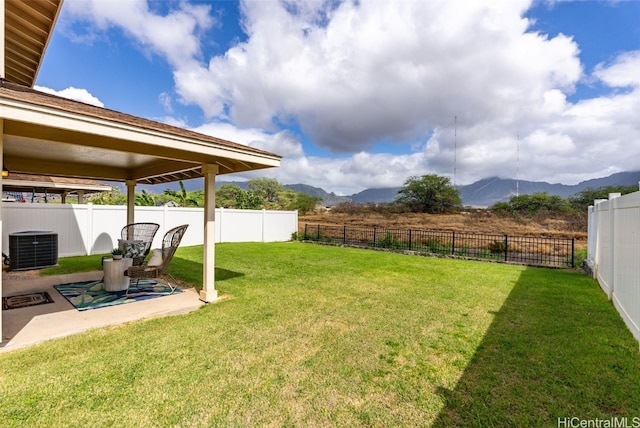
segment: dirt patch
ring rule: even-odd
[[[496,234],[516,236],[526,236],[575,239],[576,248],[586,248],[587,242],[587,215],[582,213],[517,215],[499,215],[488,210],[471,210],[458,213],[448,214],[434,214],[412,213],[395,214],[371,213],[352,214],[327,212],[313,214],[299,217],[299,232],[304,232],[304,223],[315,224],[338,225],[356,225],[374,227],[451,231],[482,234]]]

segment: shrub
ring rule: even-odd
[[[512,196],[508,202],[499,202],[490,207],[494,211],[507,211],[525,213],[535,213],[540,211],[565,212],[572,210],[571,206],[567,200],[557,195],[550,195],[546,193],[536,193],[528,195],[524,195]]]
[[[470,247],[467,245],[463,245],[462,247],[458,248],[455,252],[456,255],[461,256],[466,256],[470,254]]]
[[[384,238],[376,242],[376,247],[386,248],[391,249],[401,249],[405,247],[404,243],[393,236],[392,232],[387,232]]]
[[[507,249],[507,244],[503,241],[494,240],[494,241],[488,244],[488,248],[489,250],[492,254],[496,254],[505,253]]]
[[[448,246],[435,239],[430,238],[427,242],[428,251],[433,253],[444,254],[448,253],[450,251],[449,250]]]

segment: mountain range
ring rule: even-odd
[[[501,201],[507,201],[516,194],[546,193],[567,198],[586,189],[614,186],[626,186],[637,185],[640,181],[640,171],[634,172],[621,172],[606,177],[588,180],[574,185],[556,184],[492,177],[479,180],[469,185],[459,186],[460,196],[465,206],[480,207],[487,207]],[[323,206],[332,206],[343,202],[363,203],[386,203],[394,201],[401,187],[383,188],[370,188],[349,196],[342,196],[327,192],[323,189],[304,184],[284,185],[284,188],[321,197]],[[228,182],[218,181],[217,186],[224,184],[235,184],[246,189],[248,182]],[[199,188],[196,179],[196,183],[190,183],[194,188],[185,183],[187,190],[201,189],[201,182]]]
[[[567,185],[563,184],[510,179],[495,177],[485,178],[468,185],[459,186],[460,196],[465,206],[482,207],[487,207],[502,201],[507,201],[513,196],[520,194],[546,193],[567,198],[589,188],[596,188],[614,186],[628,186],[637,185],[640,181],[640,171],[634,172],[621,172],[602,178],[587,180],[574,185]],[[301,184],[283,186],[293,190],[305,192],[313,196],[323,197],[323,205],[330,206],[340,202],[369,203],[387,203],[393,201],[401,187],[383,188],[370,188],[349,196],[338,196],[333,193],[327,193],[323,189]]]

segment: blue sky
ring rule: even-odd
[[[450,177],[458,185],[493,176],[570,184],[640,167],[640,1],[588,1],[364,0],[356,1],[314,0],[201,1],[65,0],[36,83],[38,89],[268,150],[284,156],[281,168],[218,178],[230,181],[264,177],[275,178],[284,184],[305,183],[348,196],[366,188],[400,186],[410,176],[434,173]]]

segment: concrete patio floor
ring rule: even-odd
[[[183,293],[108,307],[78,312],[53,286],[58,284],[101,279],[104,273],[100,271],[54,276],[40,276],[38,272],[24,272],[3,272],[2,297],[38,292],[48,292],[54,301],[52,303],[2,311],[2,340],[0,344],[0,353],[28,346],[52,339],[63,337],[93,329],[118,325],[138,320],[185,313],[193,311],[204,305],[195,289],[183,289]]]

